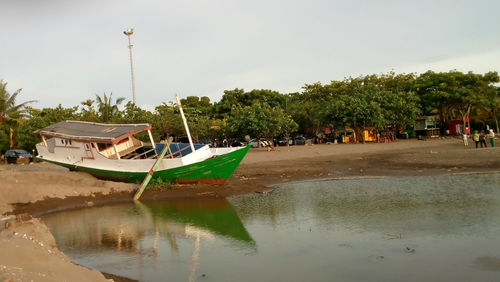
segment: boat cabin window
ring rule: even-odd
[[[61,139],[61,143],[64,145],[72,145],[72,141],[70,140],[65,139]]]
[[[119,142],[118,144],[121,144],[129,141],[129,138],[128,137],[124,139]]]
[[[112,146],[111,145],[111,144],[100,143],[96,143],[97,145],[98,150],[101,151],[102,151]]]

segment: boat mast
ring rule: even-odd
[[[147,130],[150,140],[152,144],[153,149],[156,149],[156,146],[152,135],[151,130]]]
[[[179,99],[177,92],[176,94],[176,98],[178,106],[180,110],[181,115],[185,128],[188,138],[192,151],[193,153],[195,150],[195,148],[193,144],[189,129],[187,123],[186,118],[185,118],[181,103]]]

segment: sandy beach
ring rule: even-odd
[[[443,138],[423,141],[408,140],[379,144],[326,144],[307,146],[278,147],[273,152],[262,149],[251,149],[226,186],[198,185],[175,185],[168,187],[156,187],[145,192],[141,200],[146,201],[163,198],[184,197],[224,197],[239,194],[260,192],[268,190],[270,185],[308,179],[330,179],[378,176],[405,176],[497,172],[500,171],[500,148],[477,148],[473,146],[464,147],[462,141],[456,138]],[[72,263],[65,254],[58,250],[54,239],[45,225],[36,217],[45,213],[75,208],[102,205],[118,202],[130,201],[138,185],[100,180],[81,172],[71,172],[67,169],[46,163],[36,163],[28,165],[0,165],[0,176],[2,180],[0,193],[0,281],[110,281],[101,273]]]

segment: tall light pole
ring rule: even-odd
[[[133,100],[134,106],[136,103],[135,88],[134,71],[133,67],[132,50],[133,45],[131,44],[131,40],[130,36],[132,35],[134,31],[133,28],[129,28],[123,32],[128,38],[130,59],[131,75],[132,86]]]

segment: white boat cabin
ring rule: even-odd
[[[61,153],[74,156],[76,159],[79,151],[82,159],[93,159],[96,157],[94,152],[108,159],[136,159],[155,158],[157,157],[155,145],[151,132],[151,124],[105,124],[77,121],[63,121],[36,131],[34,132],[42,137],[42,143],[38,144],[39,154],[41,149],[47,153],[54,154],[56,150]],[[142,132],[147,130],[151,143],[146,143],[132,136]]]

